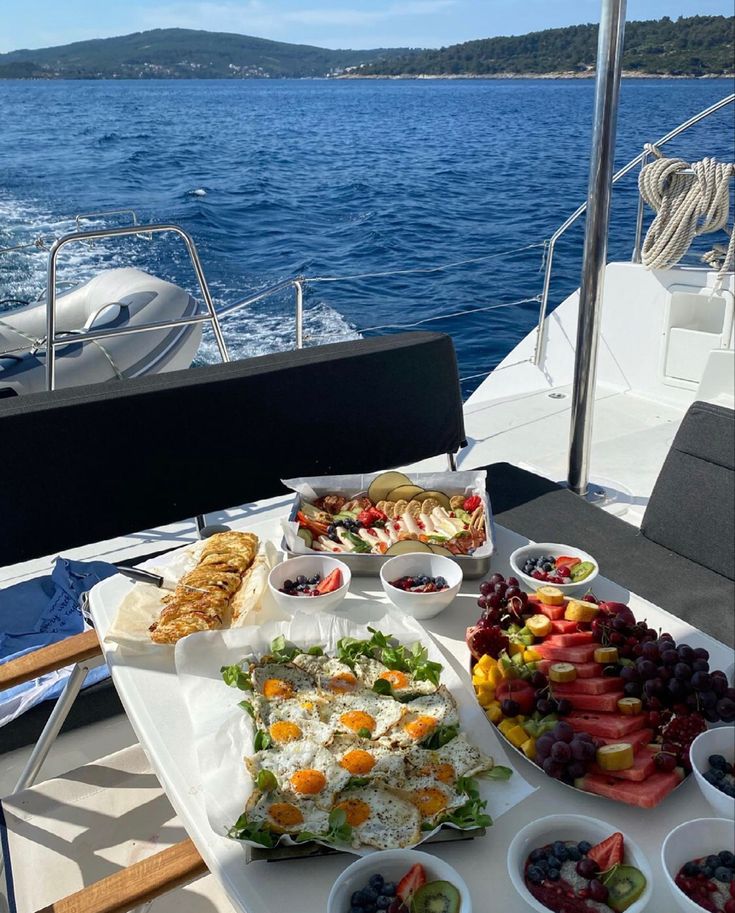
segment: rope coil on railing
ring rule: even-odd
[[[718,162],[713,158],[706,158],[690,164],[681,159],[665,158],[655,145],[648,144],[645,148],[655,158],[640,171],[639,188],[642,197],[657,213],[646,235],[641,252],[641,263],[651,269],[667,268],[679,262],[689,249],[695,236],[722,230],[729,234],[729,243],[724,253],[717,246],[703,257],[711,265],[719,264],[718,278],[734,268],[735,260],[735,232],[728,228],[730,181],[735,174],[735,164]]]

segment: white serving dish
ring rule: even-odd
[[[381,584],[388,599],[399,609],[411,617],[421,620],[435,617],[452,603],[459,591],[463,578],[462,568],[453,560],[440,555],[424,553],[409,553],[396,556],[386,561],[380,569]],[[419,576],[444,577],[448,585],[447,589],[431,593],[416,593],[402,590],[392,585],[390,581],[406,576]]]
[[[549,909],[534,898],[525,885],[524,876],[525,863],[532,850],[557,840],[578,842],[586,840],[595,845],[620,829],[600,819],[579,815],[555,814],[535,820],[523,827],[514,837],[508,849],[507,862],[509,876],[518,894],[530,908],[540,913],[549,913]],[[644,853],[634,840],[624,833],[625,847],[624,861],[638,868],[646,879],[646,887],[641,897],[627,909],[626,913],[642,913],[650,901],[653,890],[653,874]]]
[[[275,566],[269,573],[268,584],[270,592],[277,605],[290,614],[303,609],[322,611],[334,610],[346,597],[351,581],[351,572],[348,566],[340,560],[331,556],[315,553],[313,555],[290,558]],[[285,581],[289,579],[293,580],[301,574],[311,579],[318,573],[322,579],[338,568],[342,574],[343,585],[334,591],[315,597],[293,596],[280,591]]]
[[[592,582],[599,575],[599,566],[597,560],[592,556],[578,548],[563,544],[543,542],[539,543],[530,543],[517,549],[511,553],[509,560],[513,574],[524,585],[534,591],[540,587],[547,585],[555,587],[566,596],[572,596],[582,594],[588,590]],[[578,557],[584,562],[590,562],[594,564],[594,569],[590,575],[578,583],[558,584],[536,579],[521,570],[527,557],[536,557],[541,555],[546,555],[556,558],[560,556]]]
[[[334,884],[329,895],[327,906],[327,913],[349,913],[351,893],[364,887],[372,874],[381,873],[387,882],[398,882],[413,865],[420,864],[424,867],[428,881],[444,880],[453,884],[459,890],[461,901],[459,913],[472,913],[472,900],[467,885],[456,870],[440,858],[431,854],[414,850],[387,850],[375,855],[364,857],[354,862],[343,871]]]
[[[663,843],[661,851],[662,866],[667,883],[678,908],[685,913],[702,913],[702,907],[690,899],[679,889],[674,880],[681,867],[687,862],[724,850],[735,852],[735,827],[732,819],[718,818],[699,818],[682,823],[668,834]]]
[[[703,773],[709,768],[708,759],[710,755],[722,755],[732,764],[735,760],[735,726],[720,726],[701,733],[693,742],[690,749],[690,758],[695,779],[704,797],[717,815],[735,821],[735,798],[728,796],[704,779]]]

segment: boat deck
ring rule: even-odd
[[[684,410],[611,385],[598,384],[596,393],[591,466],[591,480],[604,487],[610,499],[604,507],[631,523],[639,526],[653,486],[684,414]],[[558,481],[566,480],[572,387],[567,385],[510,398],[489,400],[468,404],[465,409],[465,422],[469,445],[460,455],[459,466],[480,466],[504,460]],[[518,419],[522,408],[523,420]]]

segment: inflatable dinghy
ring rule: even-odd
[[[121,268],[103,272],[87,282],[56,296],[57,335],[69,334],[69,342],[56,347],[56,387],[67,387],[188,368],[196,354],[202,337],[202,324],[109,337],[84,343],[74,341],[74,335],[85,330],[124,328],[189,317],[197,313],[197,302],[184,289],[135,268]],[[46,389],[46,302],[42,301],[0,315],[0,395],[24,394]]]

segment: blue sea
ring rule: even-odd
[[[259,81],[191,81],[0,81],[0,247],[74,230],[74,214],[133,208],[141,220],[180,222],[194,237],[217,304],[228,304],[288,277],[360,277],[307,284],[305,295],[307,345],[416,325],[453,334],[466,396],[537,321],[538,305],[533,299],[541,292],[543,242],[586,195],[594,86],[591,80]],[[619,166],[680,122],[732,91],[732,80],[625,80],[622,87],[617,159]],[[60,259],[60,280],[81,282],[101,268],[133,262],[194,291],[194,279],[185,251],[175,242],[158,237],[74,248]],[[293,346],[293,296],[284,294],[253,305],[228,322],[227,337],[234,355],[247,356]],[[732,108],[726,108],[666,148],[683,158],[733,158]],[[45,286],[46,253],[35,251],[0,255],[0,299],[34,299]],[[616,190],[609,258],[630,257],[635,219],[635,175],[630,175]],[[560,243],[552,287],[552,307],[579,284],[582,223]],[[210,338],[199,356],[203,362],[217,357]],[[121,224],[124,216],[84,224]]]

